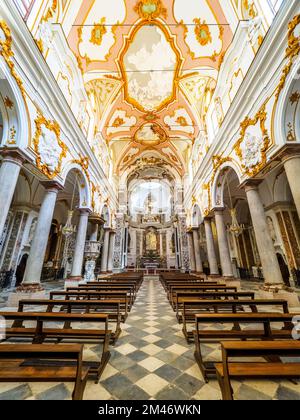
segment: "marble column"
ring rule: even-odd
[[[114,246],[115,236],[115,232],[111,232],[110,234],[109,243],[108,260],[107,265],[107,270],[108,272],[112,272],[113,268],[113,258]]]
[[[101,272],[106,272],[107,270],[108,264],[108,260],[109,244],[110,230],[106,228],[105,230],[103,248],[102,248],[101,267]]]
[[[209,218],[205,218],[204,221],[205,231],[206,235],[207,251],[209,265],[210,271],[210,275],[219,275],[219,273],[217,261],[216,254],[214,246],[214,241],[211,224],[211,219]]]
[[[7,149],[1,151],[3,158],[0,168],[0,231],[0,238],[1,238],[5,224],[12,201],[18,179],[22,165],[25,159],[19,151],[15,150],[11,150]]]
[[[219,252],[222,271],[222,275],[225,277],[233,277],[233,271],[230,254],[227,235],[226,229],[224,221],[224,209],[217,209],[214,211],[218,240]]]
[[[193,236],[192,232],[188,232],[188,239],[189,243],[190,257],[191,269],[192,271],[196,271],[196,265],[195,256],[193,240]]]
[[[22,284],[22,288],[32,287],[38,289],[40,282],[48,240],[58,192],[62,187],[58,184],[54,182],[45,182],[43,184],[46,190],[39,213],[34,236],[32,241]]]
[[[203,273],[203,267],[201,259],[200,247],[199,238],[198,227],[197,229],[193,229],[193,240],[195,257],[196,271],[199,273]]]
[[[295,156],[288,156],[283,159],[284,166],[286,174],[292,194],[297,211],[299,217],[300,219],[300,190],[299,186],[300,174],[300,156],[299,154]]]
[[[248,181],[244,186],[252,220],[255,235],[262,266],[266,286],[274,286],[276,285],[283,286],[283,281],[280,269],[276,255],[272,239],[268,228],[267,221],[263,205],[259,194],[258,187],[259,182],[252,181]]]
[[[74,251],[73,258],[72,268],[70,276],[72,278],[82,278],[82,271],[84,256],[85,245],[87,232],[88,222],[90,211],[87,209],[79,209],[80,212],[75,245]]]

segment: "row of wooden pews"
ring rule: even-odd
[[[59,290],[50,292],[49,299],[23,299],[19,301],[18,310],[14,312],[0,312],[7,324],[0,348],[0,382],[74,382],[72,397],[75,400],[82,399],[87,380],[92,378],[97,384],[110,358],[110,346],[115,344],[122,330],[121,326],[125,321],[133,305],[143,280],[142,273],[123,273],[104,277],[99,276],[98,281],[67,288],[67,290]],[[84,343],[96,342],[99,346],[98,361],[83,360]],[[73,344],[65,344],[66,340]]]
[[[194,357],[206,382],[212,377],[217,377],[224,401],[234,399],[231,379],[252,379],[277,378],[291,379],[300,378],[300,342],[293,339],[293,332],[295,325],[294,317],[299,315],[294,313],[290,313],[287,301],[280,299],[257,299],[254,292],[237,291],[237,287],[227,286],[222,278],[215,278],[211,281],[204,276],[196,276],[187,274],[161,273],[160,280],[166,292],[171,306],[175,312],[178,322],[182,323],[184,336],[188,343],[194,343],[195,347]],[[219,344],[221,349],[220,361],[205,360],[203,349],[204,343],[212,343]]]

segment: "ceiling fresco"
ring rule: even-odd
[[[97,117],[97,132],[101,134],[107,144],[114,152],[116,173],[124,170],[151,150],[173,165],[180,174],[185,173],[187,165],[186,158],[187,152],[205,125],[204,118],[216,85],[218,74],[226,52],[232,41],[233,34],[221,6],[222,2],[215,0],[86,0],[81,2],[74,14],[73,23],[66,37],[69,45],[75,56],[84,78],[86,90]]]

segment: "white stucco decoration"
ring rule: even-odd
[[[245,134],[244,139],[240,146],[242,154],[242,164],[247,168],[252,168],[259,164],[262,160],[262,156],[261,152],[264,141],[263,137],[261,135],[259,136],[253,133],[253,126]]]
[[[59,164],[59,159],[61,152],[61,148],[57,141],[56,134],[52,131],[47,128],[42,124],[41,131],[41,135],[39,141],[39,150],[41,158],[42,163],[46,165],[51,172],[55,171]]]

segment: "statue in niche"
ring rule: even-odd
[[[150,229],[146,234],[146,251],[156,251],[157,249],[157,238],[154,229]]]

